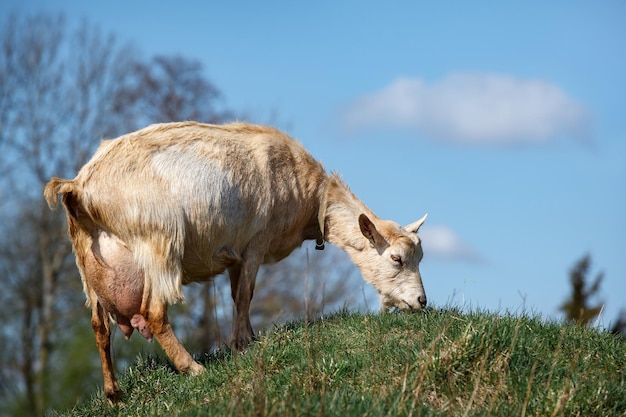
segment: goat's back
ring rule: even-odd
[[[132,248],[134,241],[154,241],[154,236],[162,236],[162,244],[171,246],[162,252],[166,256],[185,256],[188,272],[199,268],[198,274],[218,273],[225,268],[217,259],[214,266],[210,262],[222,248],[235,256],[245,251],[264,234],[266,261],[277,260],[288,254],[303,241],[304,228],[318,215],[321,185],[327,177],[321,165],[298,143],[275,129],[241,123],[219,126],[185,122],[154,125],[116,139],[103,142],[90,162],[83,167],[74,181],[80,194],[78,198],[88,217],[100,227],[113,233]]]

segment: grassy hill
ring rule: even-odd
[[[418,314],[393,314],[371,315],[341,313],[312,323],[294,323],[279,327],[264,335],[244,353],[224,353],[200,358],[208,370],[203,376],[193,378],[178,374],[164,358],[143,357],[121,377],[120,384],[126,395],[123,405],[112,406],[99,394],[58,415],[71,416],[138,416],[273,415],[374,416],[395,415],[418,416],[454,415],[535,416],[603,416],[626,415],[626,342],[612,335],[591,329],[545,322],[536,317],[501,315],[480,312],[466,313],[449,310],[427,310]]]

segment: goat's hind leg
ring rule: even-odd
[[[152,300],[148,309],[142,316],[144,317],[150,330],[154,335],[169,358],[180,372],[189,374],[193,376],[198,375],[204,372],[204,367],[195,361],[178,339],[174,333],[167,317],[167,304],[156,300]]]
[[[95,294],[90,294],[92,313],[91,323],[95,334],[97,347],[100,355],[104,384],[104,393],[108,400],[114,403],[118,402],[121,398],[123,394],[115,377],[111,356],[111,332],[108,314],[97,300]]]

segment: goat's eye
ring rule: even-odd
[[[391,255],[391,259],[400,266],[404,265],[403,264],[402,258],[400,256],[396,255]]]

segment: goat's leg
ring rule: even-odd
[[[167,305],[161,301],[152,300],[148,311],[142,315],[146,320],[148,327],[154,335],[169,358],[174,364],[178,371],[192,375],[198,375],[204,372],[204,367],[195,361],[175,335],[169,322],[167,315]]]
[[[97,300],[95,294],[91,294],[90,298],[92,309],[92,316],[91,323],[95,334],[97,347],[100,355],[104,384],[104,393],[108,400],[114,403],[120,400],[123,394],[114,375],[114,369],[112,363],[110,347],[111,343],[111,334],[110,325],[107,312],[103,308]]]
[[[236,308],[237,315],[231,345],[238,350],[242,350],[246,348],[253,339],[254,335],[249,316],[250,305],[253,295],[256,277],[259,267],[259,262],[254,259],[246,259],[240,264],[229,268],[229,274],[231,286],[231,292]]]

